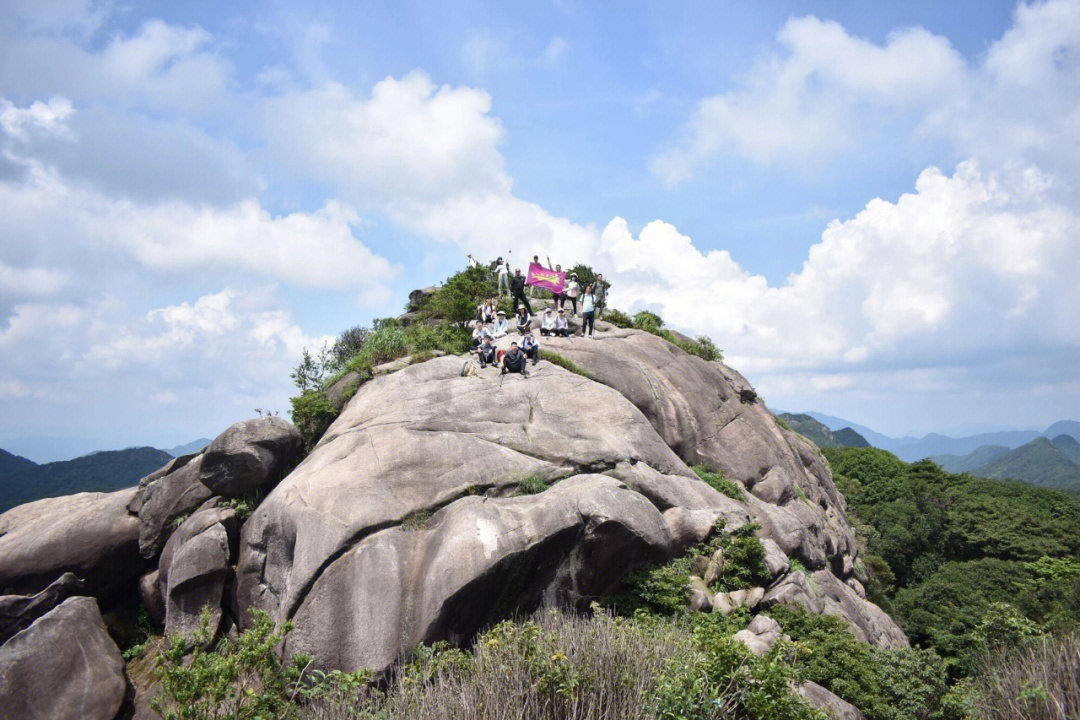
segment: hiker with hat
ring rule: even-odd
[[[526,366],[526,355],[520,350],[517,342],[512,342],[509,350],[501,357],[502,374],[513,373],[519,373],[527,377]]]
[[[572,303],[572,314],[576,316],[578,308],[577,303],[580,292],[580,288],[576,274],[571,274],[563,292],[564,298],[568,300]]]
[[[541,336],[547,336],[551,334],[554,334],[556,326],[556,316],[552,309],[547,307],[541,319],[540,332]]]
[[[527,310],[529,315],[533,314],[532,308],[525,294],[525,283],[526,279],[522,274],[520,268],[516,268],[514,275],[510,282],[511,297],[515,303],[524,305]]]
[[[539,356],[539,347],[536,339],[531,330],[527,328],[522,335],[521,345],[521,349],[527,359],[530,359],[534,365],[538,362]]]
[[[569,335],[569,327],[567,317],[564,310],[560,307],[555,321],[554,332],[555,336],[568,337]]]
[[[519,334],[523,334],[531,325],[531,319],[523,304],[519,304],[515,316],[515,321],[517,330]]]
[[[490,336],[485,336],[477,349],[477,352],[481,368],[485,368],[489,364],[496,364],[496,346],[494,345]]]
[[[492,330],[492,337],[496,339],[507,336],[509,330],[509,325],[507,321],[505,312],[500,309],[497,313],[497,317]]]

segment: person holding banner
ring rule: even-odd
[[[511,294],[512,300],[517,304],[524,305],[530,315],[534,314],[530,304],[525,294],[525,286],[526,278],[522,276],[520,268],[517,268],[510,284]]]

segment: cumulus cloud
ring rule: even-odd
[[[681,138],[655,157],[651,169],[671,183],[685,180],[702,164],[720,155],[740,156],[762,164],[794,164],[826,160],[869,139],[876,130],[892,138],[940,137],[952,142],[959,155],[1025,163],[1062,160],[1051,155],[1064,149],[1072,168],[1080,167],[1080,149],[1074,141],[1080,117],[1080,5],[1073,0],[1053,0],[1047,4],[1017,6],[1013,27],[989,48],[982,60],[970,64],[943,38],[918,27],[893,32],[882,45],[850,35],[840,24],[811,17],[790,19],[777,34],[777,51],[760,59],[732,90],[701,99]]]

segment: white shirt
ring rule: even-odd
[[[564,293],[568,297],[575,298],[578,296],[580,289],[579,284],[575,281],[571,280],[566,286]]]
[[[507,335],[509,328],[508,323],[505,318],[500,318],[494,323],[493,337],[498,338]]]
[[[508,275],[508,267],[506,263],[501,264],[497,265],[496,270],[499,275]]]
[[[556,316],[552,313],[545,313],[542,318],[542,328],[547,329],[555,329],[555,324]]]

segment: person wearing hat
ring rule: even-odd
[[[485,336],[477,349],[478,356],[481,368],[485,368],[489,364],[496,364],[496,346],[494,345],[490,336]]]
[[[569,337],[569,329],[567,317],[564,310],[560,307],[555,321],[554,334],[558,336],[565,337]]]
[[[509,350],[501,358],[502,374],[513,373],[519,373],[527,377],[526,367],[526,356],[519,348],[517,342],[512,342]]]
[[[577,302],[580,292],[580,288],[576,274],[571,274],[567,283],[564,289],[564,298],[569,300],[572,304],[572,314],[576,316],[577,312]]]
[[[497,317],[492,332],[492,337],[496,339],[506,336],[509,331],[509,325],[507,321],[505,312],[500,309],[497,313]]]
[[[521,349],[527,359],[531,359],[534,366],[537,363],[539,358],[539,347],[536,339],[531,330],[526,328],[522,336],[521,345]]]
[[[531,326],[531,319],[524,306],[525,305],[519,304],[515,316],[516,327],[519,334],[523,334]]]
[[[544,313],[541,319],[540,332],[541,336],[547,336],[555,333],[556,323],[556,316],[551,308],[547,308]]]

